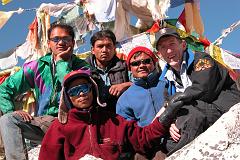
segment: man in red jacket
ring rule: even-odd
[[[161,137],[166,134],[175,114],[182,105],[181,100],[174,104],[170,101],[168,106],[164,112],[149,125],[145,127],[139,127],[136,121],[127,121],[122,117],[106,110],[101,108],[106,106],[99,101],[99,94],[97,85],[90,75],[90,70],[77,70],[79,71],[74,71],[66,75],[63,82],[62,93],[60,102],[58,119],[55,120],[48,130],[43,140],[40,152],[39,159],[42,160],[49,159],[53,160],[70,159],[79,159],[85,156],[92,156],[106,160],[123,159],[129,159],[128,154],[130,152],[138,152],[144,155],[155,145],[157,145]]]

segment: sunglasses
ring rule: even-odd
[[[83,84],[81,85],[75,86],[69,89],[67,92],[70,97],[79,96],[81,92],[84,94],[86,94],[90,92],[92,87],[92,85],[90,84]]]
[[[50,38],[49,40],[55,43],[59,43],[61,41],[65,43],[70,43],[72,41],[72,37],[70,36],[61,37],[55,36],[57,37]]]
[[[138,61],[134,61],[129,64],[132,66],[140,66],[138,65],[142,64],[146,65],[151,63],[152,61],[152,59],[150,58],[146,59],[143,59]]]

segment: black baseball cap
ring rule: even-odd
[[[155,45],[157,45],[159,40],[160,40],[160,38],[167,36],[173,36],[179,39],[181,39],[180,35],[179,35],[175,29],[171,28],[164,28],[160,29],[155,35],[156,43]]]

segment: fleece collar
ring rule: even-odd
[[[153,85],[158,83],[159,75],[158,71],[155,69],[154,71],[153,69],[153,73],[152,71],[146,78],[133,78],[134,85],[135,84],[139,86],[141,86],[145,88],[149,88],[149,87],[153,86]]]

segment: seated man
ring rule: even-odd
[[[55,120],[50,127],[45,135],[40,149],[39,160],[44,160],[48,159],[53,160],[59,160],[72,159],[77,160],[83,157],[90,157],[96,159],[110,160],[129,159],[127,152],[138,152],[145,155],[161,138],[166,132],[172,119],[179,109],[178,106],[182,106],[182,102],[179,101],[174,104],[170,101],[169,105],[163,114],[155,119],[152,124],[142,128],[137,125],[136,121],[127,121],[122,117],[112,112],[102,109],[105,105],[99,102],[99,95],[97,83],[93,79],[89,70],[80,70],[76,71],[73,71],[65,76],[62,88],[62,94],[60,102],[58,119]]]
[[[118,98],[131,84],[131,82],[129,82],[129,76],[127,67],[125,61],[119,59],[116,55],[116,38],[113,32],[109,30],[104,30],[97,32],[91,37],[92,53],[86,60],[94,69],[95,67],[95,72],[100,75],[103,81],[99,86],[102,94],[102,101],[107,102],[108,106],[112,106],[114,107],[110,109],[115,113],[115,106]]]
[[[12,160],[15,159],[21,160],[28,159],[27,150],[25,143],[24,138],[37,142],[41,142],[45,132],[57,114],[61,88],[61,83],[65,75],[72,70],[76,70],[89,65],[84,61],[73,55],[74,39],[74,32],[72,27],[64,24],[53,24],[48,31],[48,45],[52,53],[49,53],[37,60],[24,64],[24,67],[4,81],[0,86],[0,109],[4,114],[0,119],[0,129],[5,149],[6,159]],[[36,112],[36,117],[22,110],[16,110],[13,104],[13,100],[16,95],[23,93],[31,89],[34,90],[37,103]]]
[[[209,55],[205,53],[201,52],[197,52],[194,54],[187,49],[187,45],[185,41],[180,37],[176,30],[169,28],[162,28],[157,34],[157,39],[156,48],[160,57],[165,60],[167,64],[163,70],[161,77],[162,80],[166,80],[168,89],[170,95],[173,95],[176,91],[181,93],[174,96],[173,101],[177,101],[179,100],[184,101],[184,105],[191,105],[206,115],[207,121],[207,127],[211,125],[224,113],[229,110],[229,108],[240,101],[240,92],[238,91],[236,83],[230,77],[227,69],[216,61]],[[180,128],[188,125],[186,122],[183,126],[179,126],[177,121],[177,129],[175,126],[171,128],[170,132],[174,140],[177,141],[179,140],[179,132],[186,132],[184,128]]]
[[[117,103],[116,109],[116,113],[122,116],[128,120],[135,120],[139,123],[137,124],[142,127],[150,124],[156,115],[163,106],[165,100],[164,98],[165,82],[159,80],[160,74],[157,70],[155,66],[157,59],[151,50],[145,47],[140,46],[131,50],[127,58],[127,62],[129,69],[132,73],[133,79],[133,83],[120,97]]]
[[[122,116],[128,120],[136,120],[139,126],[145,126],[150,124],[160,109],[164,109],[164,101],[167,101],[169,98],[167,92],[166,85],[165,81],[160,80],[160,73],[158,73],[156,69],[155,64],[157,60],[155,56],[152,51],[145,47],[137,47],[132,49],[128,55],[127,62],[128,66],[131,71],[134,78],[133,84],[121,95],[117,103],[117,113]],[[198,132],[202,131],[204,126],[205,116],[201,112],[194,108],[190,106],[184,106],[184,109],[180,109],[186,112],[191,112],[187,118],[183,116],[178,118],[178,123],[188,122],[194,125],[198,128]],[[152,150],[149,154],[147,158],[152,158],[156,151],[160,150],[165,153],[169,152],[171,150],[165,150],[166,146],[172,145],[172,141],[167,134],[164,143],[159,142],[160,147],[156,146],[155,150]],[[181,142],[173,145],[178,148],[184,144],[187,144],[191,139],[188,138],[188,133],[182,133],[181,138]],[[156,154],[157,159],[158,154]],[[139,155],[136,156],[139,157]]]

